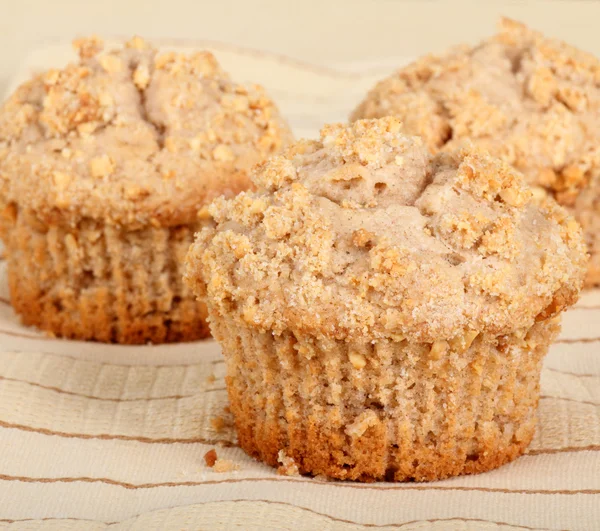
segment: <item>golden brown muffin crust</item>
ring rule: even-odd
[[[287,330],[340,339],[388,339],[438,342],[442,350],[446,340],[461,340],[472,331],[499,334],[530,326],[539,314],[552,315],[574,301],[581,287],[586,258],[579,226],[553,201],[540,210],[531,203],[531,194],[517,171],[489,155],[465,149],[431,158],[420,138],[403,135],[398,119],[386,118],[379,120],[361,120],[350,126],[332,125],[323,127],[320,141],[299,142],[286,153],[263,164],[252,177],[259,191],[243,193],[231,200],[217,199],[210,208],[217,227],[203,229],[188,256],[187,279],[197,294],[206,298],[216,313],[239,319],[243,325],[280,333]]]
[[[76,222],[84,217],[131,226],[155,225],[168,226],[193,222],[201,206],[220,194],[232,195],[248,186],[247,173],[252,166],[277,150],[290,139],[290,133],[273,103],[258,86],[246,87],[232,82],[209,52],[200,52],[189,55],[158,52],[139,38],[134,38],[121,49],[101,53],[102,43],[97,39],[83,39],[75,43],[81,60],[60,70],[50,70],[21,85],[0,110],[0,199],[5,205],[15,201],[20,207],[32,209],[41,218],[49,222]]]

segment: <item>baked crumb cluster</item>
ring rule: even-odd
[[[560,41],[549,39],[519,23],[503,18],[498,34],[476,46],[459,46],[442,55],[424,57],[379,83],[353,113],[352,119],[375,118],[392,114],[404,121],[407,131],[423,137],[431,150],[453,149],[467,137],[523,172],[530,182],[552,192],[561,204],[573,206],[581,190],[591,184],[600,185],[600,61],[592,55],[581,51]]]
[[[530,191],[523,187],[522,176],[505,164],[473,149],[463,149],[431,157],[420,138],[405,135],[397,118],[386,118],[324,127],[319,141],[296,143],[285,154],[268,160],[252,176],[258,191],[242,193],[231,200],[217,199],[209,209],[216,226],[203,229],[188,256],[187,281],[212,307],[212,312],[240,319],[243,325],[280,333],[289,330],[321,337],[350,340],[405,339],[436,343],[442,352],[449,342],[471,341],[480,331],[501,334],[532,326],[534,320],[549,317],[574,301],[581,287],[586,258],[579,227],[560,207],[550,202],[540,210],[532,203]]]
[[[159,53],[140,38],[134,38],[121,49],[102,53],[102,42],[97,39],[84,39],[75,42],[81,60],[61,70],[51,70],[22,85],[0,110],[0,200],[5,204],[12,202],[33,210],[43,220],[75,222],[84,216],[129,225],[171,225],[195,221],[200,206],[221,194],[232,195],[248,185],[247,172],[254,165],[289,141],[290,133],[272,102],[258,85],[246,87],[232,82],[209,52],[189,54]]]

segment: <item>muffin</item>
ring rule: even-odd
[[[514,166],[524,174],[537,197],[552,196],[572,213],[582,226],[591,257],[586,285],[600,285],[600,60],[559,41],[549,39],[519,23],[503,19],[496,35],[475,46],[459,46],[442,55],[424,57],[377,84],[351,116],[352,120],[393,115],[403,121],[408,132],[422,137],[433,152],[454,149],[467,139]]]
[[[232,82],[210,53],[179,54],[158,52],[137,37],[120,49],[104,53],[98,38],[75,41],[81,59],[61,70],[50,70],[21,85],[0,110],[0,232],[8,254],[8,275],[12,305],[24,322],[61,337],[108,342],[131,343],[188,341],[209,336],[205,308],[182,282],[184,258],[196,232],[207,220],[206,204],[219,195],[232,196],[249,186],[249,168],[280,149],[290,138],[290,132],[272,102],[258,86],[245,87]]]
[[[493,469],[523,453],[534,434],[542,359],[559,329],[559,313],[577,300],[585,275],[586,257],[580,226],[552,201],[543,210],[535,207],[518,171],[489,155],[466,149],[430,156],[421,138],[404,135],[396,118],[324,126],[319,141],[302,141],[260,166],[252,176],[257,189],[228,200],[218,198],[209,209],[215,226],[202,228],[187,257],[186,281],[207,304],[212,335],[220,342],[227,367],[227,387],[240,445],[249,454],[273,466],[293,459],[300,472],[354,480],[431,480]]]

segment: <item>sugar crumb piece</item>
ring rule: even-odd
[[[204,460],[205,462],[208,467],[213,468],[218,458],[217,454],[215,449],[210,449],[204,456]]]
[[[126,47],[138,50],[142,50],[148,47],[148,45],[144,39],[137,35],[133,37],[133,38],[126,42]]]
[[[71,177],[67,174],[63,172],[57,171],[53,171],[53,177],[54,183],[57,188],[62,190],[66,189],[71,181]]]
[[[353,232],[352,237],[352,243],[357,247],[361,248],[366,247],[370,245],[372,246],[376,238],[375,234],[364,229],[365,228],[361,228]]]
[[[379,424],[380,422],[379,418],[375,412],[371,410],[368,410],[357,416],[353,423],[349,425],[346,429],[347,434],[354,439],[357,438],[362,437],[366,431],[370,428]]]
[[[433,343],[430,350],[430,354],[431,358],[435,360],[439,360],[445,354],[449,347],[448,341],[443,340],[438,340]]]
[[[107,155],[102,155],[102,156],[94,158],[90,161],[90,171],[93,177],[100,178],[111,175],[114,171],[115,167],[114,163],[111,158]]]
[[[82,59],[85,58],[90,58],[96,55],[103,49],[104,45],[103,41],[97,36],[95,35],[90,37],[75,39],[72,44],[74,48]]]
[[[299,475],[299,470],[297,465],[295,461],[292,457],[287,456],[285,450],[280,450],[278,453],[278,461],[280,464],[276,472],[280,475],[290,476]]]
[[[474,330],[467,330],[464,334],[457,336],[449,341],[449,344],[454,351],[463,352],[469,349],[475,339],[479,334],[479,332]]]
[[[365,367],[367,363],[367,361],[365,357],[361,354],[353,351],[349,353],[349,358],[351,363],[355,369],[359,370]]]
[[[219,144],[213,151],[212,154],[214,159],[218,161],[230,161],[234,159],[234,155],[231,149],[227,146],[223,144]]]
[[[115,55],[109,54],[99,57],[98,61],[103,69],[108,73],[114,74],[120,72],[124,70],[124,63],[120,58]]]
[[[227,459],[217,459],[212,468],[215,472],[219,473],[223,473],[236,471],[240,469],[240,466],[232,461]]]
[[[146,89],[150,81],[150,74],[149,70],[147,66],[142,64],[138,66],[134,72],[133,77],[134,82],[138,89],[142,90]]]

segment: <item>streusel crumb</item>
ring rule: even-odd
[[[294,476],[299,475],[299,471],[298,466],[293,458],[287,456],[285,450],[280,450],[278,453],[278,461],[279,465],[276,472],[280,475],[290,476]]]
[[[13,202],[35,211],[40,218],[49,221],[75,222],[84,217],[127,225],[158,224],[168,226],[195,221],[197,213],[206,202],[221,194],[232,195],[248,186],[247,173],[252,166],[276,151],[290,140],[290,132],[273,103],[259,86],[245,86],[234,83],[208,51],[190,54],[160,53],[137,36],[123,48],[102,53],[103,45],[99,38],[81,39],[75,42],[81,60],[60,70],[48,71],[21,85],[0,110],[0,202],[6,204]]]
[[[288,330],[334,338],[434,341],[473,341],[472,335],[483,331],[499,334],[530,326],[542,314],[552,315],[570,303],[580,290],[585,255],[579,227],[552,201],[540,210],[535,206],[520,174],[508,165],[470,147],[431,157],[420,138],[405,135],[397,118],[377,120],[360,120],[349,126],[339,124],[323,127],[320,141],[299,143],[282,156],[274,157],[260,167],[253,176],[258,191],[242,193],[232,200],[218,199],[209,208],[217,226],[204,228],[189,252],[186,279],[197,294],[207,298],[216,313],[239,319],[243,325],[279,333]],[[367,363],[357,352],[349,360],[358,371]]]
[[[220,473],[224,473],[236,471],[240,470],[240,466],[232,461],[231,460],[218,458],[214,464],[212,468],[214,472]]]

